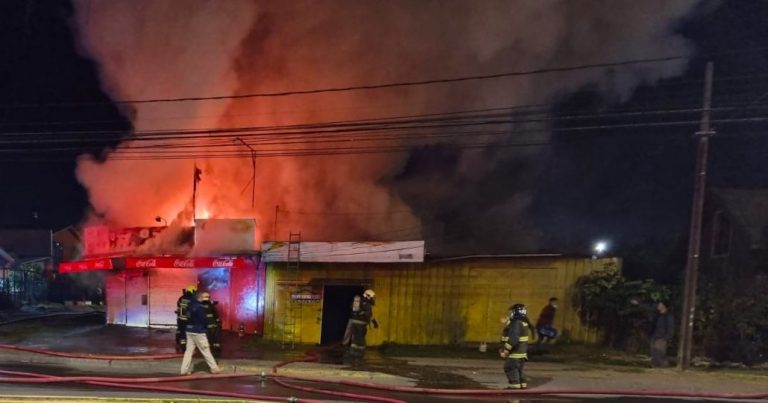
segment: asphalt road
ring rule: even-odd
[[[0,396],[64,396],[75,397],[79,396],[132,399],[141,398],[170,399],[213,398],[212,396],[122,390],[113,388],[78,384],[11,384],[1,383],[0,388]],[[384,391],[374,391],[330,384],[305,383],[292,381],[294,384],[324,389],[395,398],[408,402],[416,403],[465,402],[469,401],[483,403],[514,402],[552,402],[556,403],[575,402],[624,403],[644,402],[649,399],[612,397],[607,398],[563,397],[527,397],[520,399],[510,399],[510,397],[476,398],[441,396],[433,396],[399,393],[388,393]],[[219,391],[288,397],[309,398],[331,402],[348,402],[352,400],[292,390],[278,385],[270,380],[263,381],[257,377],[252,378],[240,378],[212,379],[165,383],[161,385],[180,387],[205,391]],[[40,373],[44,374],[68,376],[81,375],[104,375],[93,372],[76,372],[69,368],[46,365],[0,365],[0,369]],[[681,402],[683,400],[667,399],[654,399],[654,402],[661,403]],[[148,373],[141,376],[167,376],[167,374],[154,374]],[[116,373],[109,376],[122,376]]]

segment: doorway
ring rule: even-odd
[[[347,324],[351,313],[352,303],[355,295],[362,295],[365,289],[363,285],[326,285],[323,290],[321,340],[321,345],[329,345],[340,341],[343,339]]]

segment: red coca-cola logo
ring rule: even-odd
[[[173,263],[173,267],[182,268],[194,268],[195,264],[194,259],[175,259]]]
[[[140,259],[135,261],[135,267],[140,268],[153,268],[157,267],[157,260],[155,259]]]
[[[214,259],[212,263],[212,267],[228,267],[230,268],[234,266],[234,260],[232,259]]]

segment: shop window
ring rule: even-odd
[[[714,216],[712,247],[711,255],[714,257],[719,257],[726,256],[730,253],[730,249],[732,236],[732,226],[728,219],[722,210],[716,212]]]

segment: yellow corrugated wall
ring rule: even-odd
[[[421,264],[367,264],[363,263],[323,264],[301,263],[299,284],[313,284],[316,290],[322,290],[323,284],[360,284],[372,287],[378,295],[373,315],[379,320],[381,327],[368,333],[368,344],[376,345],[386,342],[406,344],[442,344],[496,342],[502,327],[500,321],[511,304],[519,302],[528,305],[531,321],[535,322],[541,310],[552,296],[559,298],[560,304],[555,321],[555,327],[576,341],[596,342],[597,334],[581,325],[572,304],[573,285],[578,277],[609,265],[620,268],[621,260],[616,258],[597,259],[550,257],[527,257],[523,258],[478,258],[429,262]],[[283,263],[268,264],[267,278],[265,339],[281,341],[280,322],[293,285]],[[297,342],[315,344],[321,340],[322,303],[301,305],[301,317],[296,326]]]

